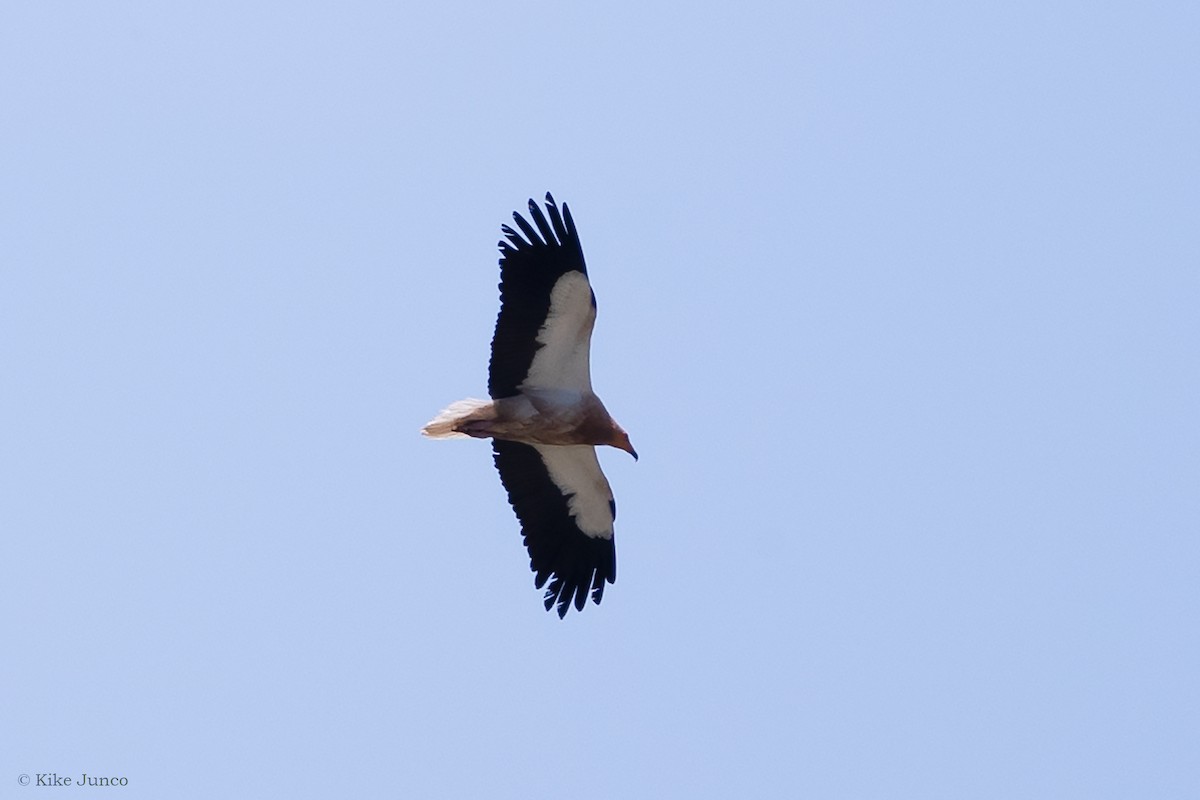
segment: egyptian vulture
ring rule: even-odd
[[[422,429],[429,438],[491,437],[495,464],[521,526],[537,589],[545,587],[544,606],[564,617],[572,604],[581,612],[589,594],[595,604],[601,601],[606,583],[615,583],[614,523],[617,510],[611,489],[598,463],[595,445],[611,445],[638,457],[627,436],[592,390],[589,360],[590,339],[596,315],[596,299],[589,282],[580,241],[567,204],[560,209],[548,192],[545,215],[533,199],[527,204],[533,224],[514,211],[515,229],[502,224],[500,283],[501,306],[492,342],[488,384],[490,400],[465,399],[449,406]]]

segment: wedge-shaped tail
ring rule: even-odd
[[[466,438],[467,434],[457,431],[458,426],[471,421],[492,419],[494,415],[493,401],[468,398],[454,403],[443,410],[422,429],[422,434],[428,437],[437,439],[456,438]]]

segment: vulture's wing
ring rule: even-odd
[[[577,610],[582,610],[589,594],[597,605],[603,596],[605,582],[614,583],[616,567],[613,527],[616,511],[611,489],[599,466],[594,446],[544,446],[493,440],[495,463],[521,525],[537,588],[542,588],[550,580],[543,600],[548,611],[556,605],[559,616],[564,617],[573,601]]]
[[[587,276],[583,253],[569,209],[563,204],[562,213],[549,193],[545,196],[548,218],[532,199],[528,209],[536,228],[514,211],[514,219],[520,233],[505,225],[501,228],[507,240],[499,241],[501,276],[501,307],[493,339],[489,372],[489,393],[492,398],[512,397],[524,388],[552,388],[591,391],[589,355],[590,339],[595,317],[595,300]]]

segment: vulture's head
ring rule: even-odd
[[[631,454],[636,461],[638,456],[630,441],[628,434],[618,425],[614,421],[613,426],[613,432],[612,437],[608,443],[612,446]]]

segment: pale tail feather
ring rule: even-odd
[[[422,434],[431,438],[462,438],[468,436],[454,429],[461,423],[473,420],[490,419],[493,415],[493,401],[475,399],[471,398],[458,401],[452,404],[443,410],[421,430]]]

